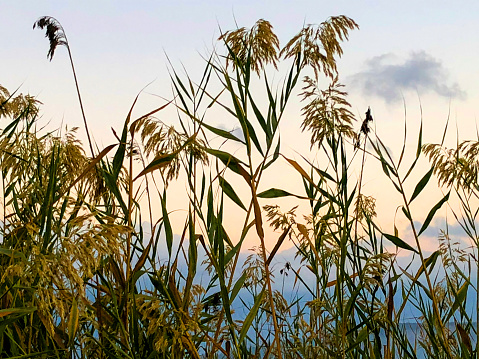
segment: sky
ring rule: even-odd
[[[83,126],[66,49],[59,48],[51,62],[47,59],[48,43],[42,31],[31,29],[35,20],[44,15],[54,16],[63,26],[70,43],[88,120],[95,140],[100,148],[114,142],[112,127],[119,131],[135,96],[149,83],[134,111],[139,116],[164,103],[161,97],[171,98],[168,63],[183,74],[183,68],[193,77],[200,78],[204,64],[203,58],[216,46],[219,33],[240,26],[250,27],[260,18],[270,21],[282,44],[297,33],[304,24],[317,24],[334,15],[347,15],[359,24],[360,29],[352,32],[349,41],[343,44],[344,53],[338,64],[340,81],[346,85],[353,111],[361,120],[369,105],[372,109],[376,130],[396,154],[400,152],[405,116],[411,133],[417,132],[422,111],[425,137],[423,142],[439,142],[449,113],[453,130],[448,137],[449,144],[454,145],[457,131],[461,140],[475,139],[479,94],[477,63],[479,56],[479,1],[419,1],[249,1],[67,1],[63,0],[33,1],[2,0],[0,16],[0,30],[2,34],[2,59],[0,63],[0,84],[12,91],[18,88],[20,92],[36,96],[43,104],[41,121],[50,128]],[[365,188],[379,198],[380,218],[388,227],[394,219],[396,203],[386,183],[372,175],[366,175]],[[284,122],[284,149],[297,159],[297,152],[310,150],[299,129],[299,120],[293,116]],[[420,201],[424,208],[431,207],[439,198],[437,193]],[[221,119],[212,119],[211,124],[231,129],[236,125]],[[286,187],[294,185],[283,178],[281,184]],[[292,104],[292,108],[301,108],[298,102]],[[411,148],[415,148],[415,139],[411,138]]]

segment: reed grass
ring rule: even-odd
[[[87,156],[74,128],[63,134],[43,133],[35,127],[40,103],[31,96],[13,93],[0,86],[0,115],[5,126],[0,135],[0,162],[3,203],[0,254],[0,357],[29,358],[417,358],[419,349],[429,358],[477,358],[478,293],[477,178],[477,141],[462,142],[454,149],[422,142],[422,124],[417,137],[416,151],[410,163],[406,163],[406,138],[398,161],[370,126],[373,119],[370,108],[358,126],[338,77],[336,61],[342,54],[341,44],[358,25],[351,19],[340,15],[317,25],[307,25],[282,48],[269,22],[260,19],[251,29],[241,28],[221,34],[224,52],[214,52],[206,60],[203,74],[198,81],[171,68],[172,100],[136,119],[132,118],[136,98],[115,143],[95,153],[84,115],[91,156]],[[399,213],[409,222],[410,234],[383,227],[376,220],[375,198],[363,191],[363,172],[367,170],[366,160],[376,161],[402,200]],[[298,96],[303,101],[301,129],[311,134],[311,151],[301,163],[286,156],[281,150],[280,127],[289,102]],[[442,206],[447,206],[452,197],[460,201],[461,209],[450,208],[455,218],[451,225],[460,225],[476,246],[468,251],[445,227],[438,239],[438,249],[427,257],[420,240]],[[274,163],[285,162],[303,185],[294,194],[279,188],[264,189],[261,179],[274,175]],[[35,24],[46,31],[50,42],[50,60],[59,44],[68,48],[82,112],[81,98],[69,46],[59,21],[45,16]],[[182,228],[173,227],[170,184],[184,177],[188,201]],[[436,179],[446,193],[426,214],[414,213],[412,205]],[[280,270],[273,265],[286,240],[296,247],[297,263],[286,262]],[[240,134],[213,126],[212,107],[237,122]],[[398,266],[396,253],[384,249],[391,244],[419,259],[419,268]],[[418,336],[411,340],[404,325],[406,308],[417,309]],[[285,209],[272,202],[281,196],[309,206],[309,213],[298,213],[297,206]],[[423,172],[417,161],[426,155],[432,165],[415,185],[410,183],[413,173]],[[166,107],[176,109],[175,127],[156,118]],[[265,226],[270,225],[278,235],[272,251],[266,250]],[[246,237],[256,239],[255,251],[242,261]],[[240,218],[244,225],[237,234],[225,225],[230,217]],[[277,283],[288,274],[295,280],[291,291],[280,287]],[[284,80],[278,84],[271,81],[271,72],[278,73]],[[352,180],[352,167],[360,167],[359,181]],[[325,78],[331,82],[325,90],[318,85]],[[223,143],[235,144],[235,152],[226,150]],[[223,140],[222,146],[213,146],[212,137]]]

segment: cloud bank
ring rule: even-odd
[[[365,70],[352,76],[352,86],[360,88],[364,95],[371,96],[375,96],[384,99],[387,103],[391,103],[401,101],[403,93],[411,90],[418,91],[420,95],[426,93],[434,93],[442,97],[464,99],[466,94],[457,83],[452,83],[448,81],[448,73],[440,61],[423,51],[411,53],[407,59],[399,61],[395,55],[391,54],[386,54],[374,57],[367,61]]]

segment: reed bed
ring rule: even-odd
[[[68,48],[88,141],[88,155],[75,130],[43,133],[36,126],[40,103],[35,98],[0,88],[0,113],[3,129],[0,135],[0,163],[3,201],[0,254],[0,357],[22,358],[475,358],[478,354],[478,236],[476,227],[478,186],[478,141],[467,141],[450,150],[439,144],[422,144],[422,124],[413,157],[405,155],[406,140],[397,160],[373,130],[371,109],[357,122],[337,74],[336,59],[342,55],[341,44],[358,25],[348,17],[337,15],[318,25],[307,25],[282,48],[268,21],[260,20],[250,29],[241,28],[223,33],[219,39],[223,48],[204,60],[204,72],[198,81],[171,68],[172,99],[139,118],[132,118],[136,98],[114,145],[98,150],[88,128],[69,45],[63,28],[55,18],[41,17],[34,25],[47,32],[50,60],[59,46]],[[377,162],[401,200],[397,214],[409,222],[408,234],[377,224],[375,198],[362,190],[366,159]],[[282,153],[280,127],[290,101],[302,100],[301,129],[311,135],[311,150],[300,163]],[[444,229],[438,239],[438,249],[427,256],[421,245],[421,238],[437,213],[453,199],[460,203],[452,224],[460,225],[475,247],[468,250]],[[303,184],[294,194],[280,188],[264,188],[261,180],[274,175],[274,167],[282,161]],[[170,184],[184,178],[188,200],[182,227],[172,225]],[[426,214],[413,213],[412,203],[420,200],[425,188],[439,184],[445,193]],[[232,132],[212,125],[211,111],[221,111],[240,128]],[[286,240],[295,245],[297,261],[273,265]],[[299,213],[295,206],[283,209],[273,201],[284,196],[309,207],[309,213]],[[386,244],[412,254],[410,266],[398,266],[395,251],[385,251]],[[407,308],[415,308],[417,331],[413,338],[407,333]],[[176,110],[175,123],[166,123],[157,119],[166,108]],[[266,226],[271,226],[277,234],[272,251],[265,244]],[[244,261],[245,238],[255,238],[255,251]],[[224,224],[231,217],[241,219],[242,229],[234,233]],[[277,284],[287,275],[295,281],[292,291]],[[430,169],[416,165],[423,156],[429,160]],[[360,168],[359,180],[352,180],[352,167]],[[323,89],[319,84],[326,79],[330,85]],[[273,84],[271,74],[282,81]]]

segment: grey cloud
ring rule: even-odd
[[[386,54],[374,57],[367,61],[365,70],[352,76],[352,85],[359,87],[365,95],[372,95],[382,98],[389,103],[400,101],[403,93],[410,90],[417,91],[421,94],[428,92],[437,94],[443,97],[465,99],[465,92],[461,89],[457,83],[452,83],[448,81],[448,74],[442,63],[424,51],[411,53],[407,59],[402,61],[392,54]]]
[[[217,125],[218,128],[229,132],[238,138],[243,141],[245,140],[244,135],[241,128],[239,127],[235,127],[232,129],[227,127],[224,123],[219,123],[221,124]]]
[[[243,141],[245,140],[243,132],[241,128],[239,127],[237,127],[235,128],[230,132],[238,138]]]

